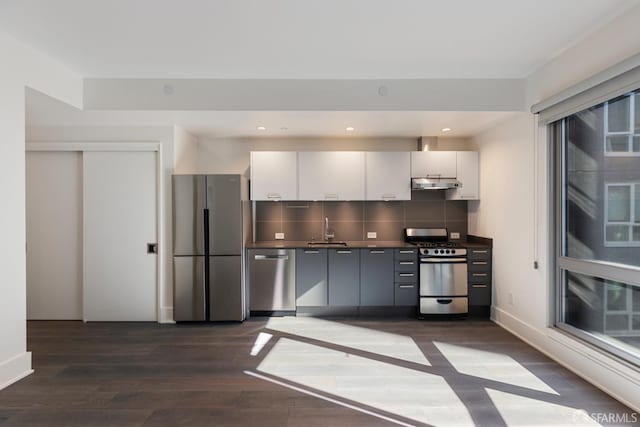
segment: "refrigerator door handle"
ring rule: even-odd
[[[204,251],[205,255],[204,272],[204,290],[205,312],[205,319],[208,320],[210,319],[210,304],[208,303],[210,294],[210,275],[208,258],[210,254],[209,247],[209,209],[205,208],[203,211],[204,240]]]

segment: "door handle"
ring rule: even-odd
[[[471,286],[474,288],[487,288],[487,285],[481,284],[472,284]]]
[[[399,285],[399,288],[405,289],[406,288],[414,288],[414,285]]]
[[[147,246],[147,254],[157,254],[158,246],[158,244],[156,243],[147,243],[146,248]]]
[[[257,260],[277,260],[281,259],[284,260],[288,260],[288,255],[254,255],[254,259]]]
[[[402,277],[413,277],[414,275],[414,273],[400,273],[399,276]]]
[[[336,253],[339,254],[350,254],[353,252],[350,250],[337,250]]]
[[[454,301],[451,299],[437,299],[436,301],[440,304],[450,304]]]
[[[400,250],[399,253],[402,254],[413,254],[416,252],[412,250]]]
[[[416,264],[412,261],[402,261],[398,263],[401,265],[412,265]]]
[[[304,253],[307,254],[319,254],[319,251],[317,250],[304,250]]]
[[[370,250],[370,254],[383,254],[386,252],[383,250]]]

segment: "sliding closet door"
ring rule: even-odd
[[[84,320],[89,321],[156,321],[156,291],[157,255],[147,253],[147,244],[157,242],[156,196],[156,152],[84,152],[84,236]]]
[[[26,260],[27,302],[27,319],[77,320],[82,319],[82,152],[26,152],[26,228],[27,250]]]

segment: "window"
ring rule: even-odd
[[[635,92],[625,95],[604,103],[604,142],[606,155],[611,156],[640,156],[640,93]]]
[[[617,184],[606,184],[605,191],[606,208],[605,211],[605,245],[610,247],[617,246],[640,246],[640,183],[621,183]]]
[[[635,91],[572,114],[550,124],[555,170],[555,205],[556,271],[557,295],[555,326],[603,349],[640,366],[640,148],[638,144],[640,133],[640,103],[639,92]]]

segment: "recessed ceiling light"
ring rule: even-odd
[[[451,130],[451,128],[445,127],[446,128],[442,128],[441,131],[444,132],[450,132]]]
[[[255,128],[259,131],[265,131],[266,129],[267,128],[263,126],[259,126]]]
[[[345,130],[349,132],[351,132],[355,130],[355,128],[350,126],[348,128],[347,126]]]

